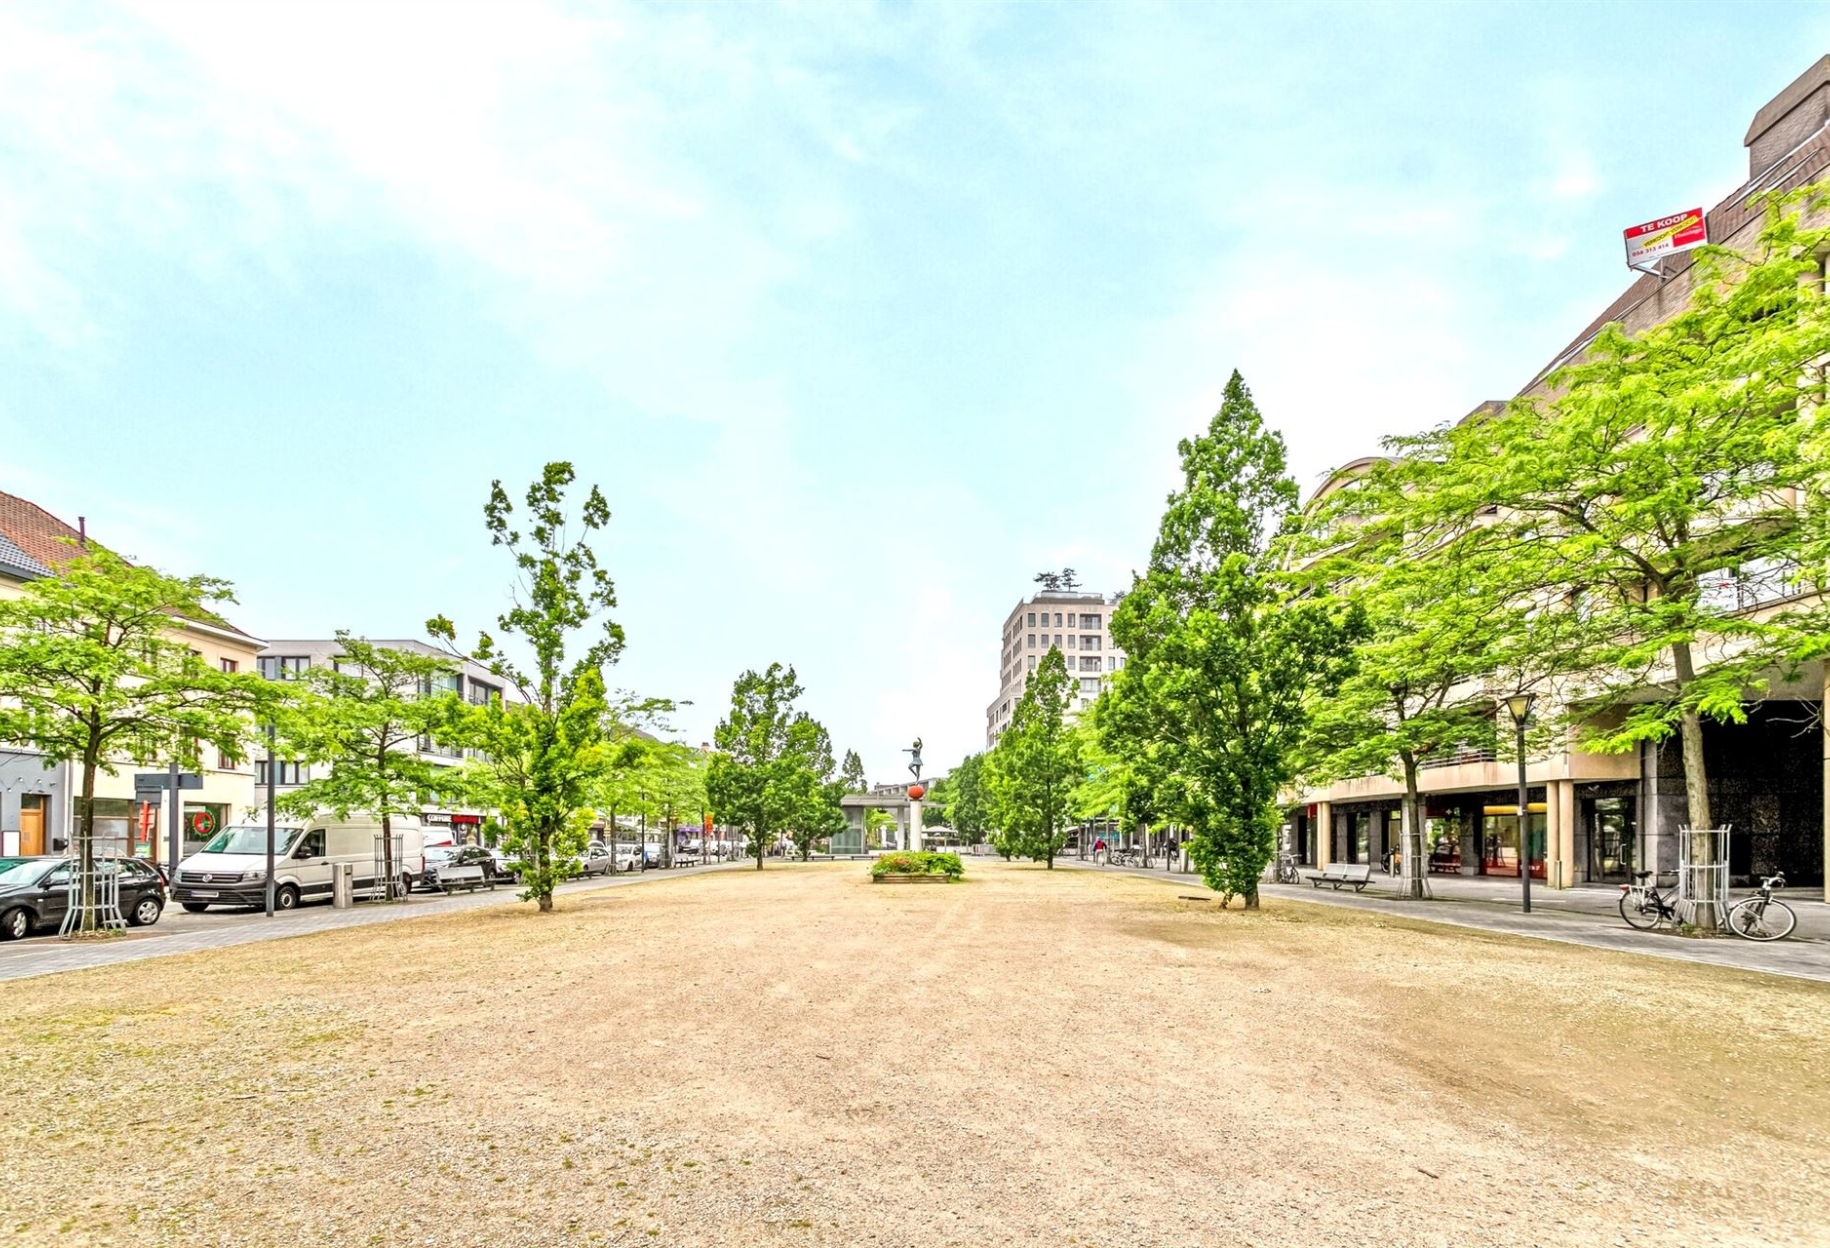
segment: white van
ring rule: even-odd
[[[275,909],[290,910],[302,901],[329,899],[332,888],[332,863],[351,862],[357,894],[376,891],[382,868],[380,820],[361,815],[342,820],[324,815],[305,822],[275,826]],[[201,851],[181,861],[170,895],[188,912],[201,912],[211,906],[265,906],[267,828],[264,823],[226,826],[215,834]],[[395,816],[389,822],[398,848],[393,866],[408,893],[424,872],[423,831],[416,818]]]

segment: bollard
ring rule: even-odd
[[[345,862],[331,863],[332,875],[332,893],[333,909],[349,909],[353,904],[353,863]]]

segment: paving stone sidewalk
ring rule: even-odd
[[[1785,898],[1799,916],[1798,935],[1781,942],[1762,944],[1730,937],[1697,939],[1666,932],[1641,932],[1626,926],[1615,908],[1618,893],[1601,888],[1534,892],[1534,912],[1523,914],[1515,902],[1441,889],[1436,900],[1416,901],[1398,898],[1387,892],[1356,893],[1296,885],[1260,885],[1264,895],[1290,901],[1342,907],[1495,932],[1830,983],[1830,941],[1818,935],[1830,930],[1830,905],[1797,897]],[[1210,895],[1198,876],[1165,870],[1087,864],[1074,859],[1060,859],[1058,864],[1080,869],[1121,872],[1177,885],[1191,895]]]
[[[269,919],[262,913],[220,912],[197,916],[172,912],[157,925],[105,939],[74,941],[39,937],[0,946],[0,981],[29,977],[342,929],[448,914],[491,905],[528,904],[516,901],[514,886],[455,895],[416,894],[404,904],[362,903],[342,911],[328,905],[311,905]],[[755,866],[751,861],[603,876],[593,880],[575,880],[560,886],[559,896]]]

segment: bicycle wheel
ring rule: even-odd
[[[1661,920],[1661,915],[1657,905],[1644,896],[1629,893],[1621,896],[1619,903],[1619,910],[1624,921],[1631,927],[1642,930],[1647,930],[1657,927]]]
[[[1793,931],[1796,925],[1796,916],[1786,904],[1776,899],[1766,901],[1763,907],[1760,897],[1744,899],[1732,908],[1728,917],[1728,926],[1736,935],[1749,940],[1765,942],[1783,939]]]

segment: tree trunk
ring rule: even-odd
[[[536,827],[534,831],[534,846],[535,866],[533,887],[538,911],[542,913],[552,912],[553,907],[552,893],[553,885],[551,870],[552,859],[551,850],[551,830]]]
[[[397,874],[394,863],[391,830],[391,816],[384,807],[381,816],[381,826],[383,845],[383,866],[385,885],[384,897],[389,900],[395,899],[396,880]],[[276,765],[270,761],[270,766]]]
[[[764,833],[764,825],[759,821],[756,830],[756,836],[754,849],[756,860],[757,871],[762,871],[764,867],[764,858],[766,845]]]
[[[1714,865],[1714,837],[1698,835],[1714,828],[1709,799],[1701,720],[1696,711],[1686,709],[1680,716],[1680,742],[1685,782],[1689,827],[1692,834],[1689,857],[1692,866]],[[1694,669],[1689,644],[1680,642],[1673,645],[1674,673],[1680,696],[1694,678]],[[1717,929],[1715,906],[1697,906],[1692,922],[1700,931],[1711,933]],[[1698,898],[1704,900],[1726,901],[1726,898]]]
[[[1401,878],[1403,882],[1403,894],[1410,899],[1421,899],[1425,896],[1423,871],[1423,837],[1421,801],[1418,789],[1418,767],[1415,753],[1404,751],[1400,753],[1405,789],[1402,802],[1401,837]]]
[[[95,850],[94,793],[100,755],[100,733],[92,723],[89,743],[84,752],[82,790],[82,813],[77,830],[77,854],[78,886],[75,899],[79,910],[78,930],[83,933],[94,933],[97,929],[95,885]],[[169,793],[166,800],[177,801],[180,794]]]

